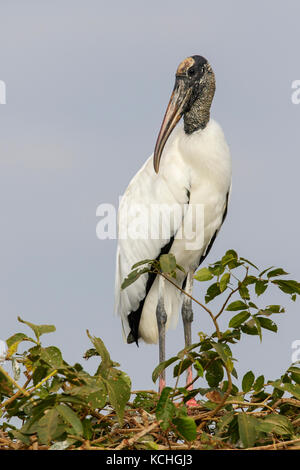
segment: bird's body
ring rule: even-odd
[[[214,120],[210,120],[206,127],[195,132],[190,135],[186,135],[182,126],[176,127],[166,143],[158,176],[153,170],[153,154],[132,180],[124,194],[119,208],[119,240],[117,256],[116,289],[116,311],[121,315],[126,337],[129,333],[128,315],[138,309],[140,302],[144,302],[139,327],[139,337],[148,343],[157,343],[158,333],[156,318],[156,308],[158,300],[158,278],[154,281],[149,292],[145,292],[148,276],[144,275],[124,290],[120,288],[122,282],[129,273],[134,264],[144,259],[154,259],[158,257],[162,249],[174,235],[174,240],[167,251],[175,255],[177,263],[183,267],[186,272],[193,271],[199,266],[201,258],[215,234],[221,227],[226,209],[231,182],[231,162],[229,150],[221,128]],[[123,213],[131,214],[129,209],[139,205],[146,209],[145,213],[148,218],[148,228],[151,223],[151,206],[160,213],[162,221],[169,222],[169,213],[174,214],[176,219],[168,238],[153,239],[145,237],[145,239],[134,239],[126,237],[131,218],[122,218]],[[194,243],[192,239],[186,240],[180,227],[189,219],[189,213],[196,204],[204,208],[204,237],[199,237],[199,247],[188,250],[185,245]],[[166,312],[168,317],[166,327],[176,324],[182,296],[179,290],[168,282],[165,286],[164,300]],[[181,288],[185,275],[178,270],[176,281]],[[200,227],[193,227],[194,236],[199,235]],[[134,209],[131,216],[135,217],[136,213]]]
[[[231,162],[229,150],[221,128],[214,120],[210,119],[210,109],[215,90],[215,77],[211,67],[205,58],[198,56],[192,56],[184,60],[177,69],[174,89],[169,102],[157,140],[154,152],[130,183],[121,201],[118,216],[118,238],[116,284],[116,310],[122,319],[123,331],[128,343],[137,342],[140,338],[149,343],[159,342],[159,362],[165,361],[165,332],[169,325],[176,322],[181,302],[186,347],[191,343],[191,326],[193,315],[190,296],[182,294],[182,290],[191,296],[194,272],[208,253],[225,218],[231,185]],[[178,270],[176,278],[169,283],[162,276],[147,272],[143,274],[133,283],[122,290],[121,285],[132,269],[133,265],[145,259],[158,259],[161,254],[172,253],[184,271]],[[164,371],[160,376],[160,392],[165,384]],[[192,375],[190,367],[186,378],[190,384]],[[183,116],[183,126],[174,127]]]

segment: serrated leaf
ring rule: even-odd
[[[212,273],[208,270],[210,269],[204,267],[197,271],[195,275],[194,274],[194,279],[201,282],[205,281],[210,280],[214,277]]]

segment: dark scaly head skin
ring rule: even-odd
[[[184,129],[186,134],[191,134],[196,131],[205,128],[210,118],[210,109],[215,90],[215,77],[212,69],[206,58],[196,55],[187,58],[180,63],[177,69],[175,79],[175,84],[163,121],[157,140],[154,153],[154,169],[158,173],[161,155],[166,142],[172,131],[182,116],[184,120]]]

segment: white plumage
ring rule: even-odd
[[[174,236],[174,240],[169,251],[175,255],[178,264],[184,267],[187,272],[192,272],[198,267],[200,259],[205,253],[212,239],[221,227],[226,209],[231,185],[231,160],[229,151],[222,129],[216,121],[210,119],[205,128],[197,130],[188,135],[181,124],[176,127],[168,139],[163,150],[158,175],[153,169],[153,154],[131,181],[121,200],[118,216],[118,227],[119,239],[117,251],[116,281],[115,288],[115,311],[121,316],[125,338],[129,332],[128,317],[129,313],[136,310],[146,293],[147,274],[142,275],[138,280],[122,291],[121,284],[131,270],[132,265],[144,259],[155,259],[160,253],[163,246]],[[158,330],[156,318],[156,309],[158,301],[158,279],[155,279],[144,303],[139,326],[139,335],[146,343],[156,343],[158,339]],[[139,203],[144,210],[145,222],[150,212],[151,205],[161,216],[163,230],[167,230],[169,234],[164,233],[165,238],[154,239],[150,237],[143,239],[134,239],[134,233],[128,235],[128,227],[133,227],[136,220],[136,207]],[[164,304],[167,317],[166,328],[177,323],[178,313],[181,303],[182,293],[166,281],[164,291]],[[198,236],[202,228],[193,226],[195,222],[194,212],[196,205],[203,205],[204,213],[203,238]],[[187,240],[182,236],[182,227],[194,231],[194,238]],[[163,225],[169,221],[168,212],[174,215],[174,220],[169,229]],[[176,282],[181,286],[185,277],[183,273],[178,272]],[[153,222],[149,219],[150,228]],[[195,245],[190,249],[192,241]]]

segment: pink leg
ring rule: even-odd
[[[186,402],[186,406],[189,408],[191,408],[199,405],[195,399],[196,398],[192,398]],[[191,383],[193,379],[192,371],[192,367],[190,366],[187,371],[187,385]],[[193,390],[193,385],[190,385],[186,388],[189,390]]]
[[[190,298],[185,295],[183,299],[182,310],[182,314],[184,329],[185,347],[189,347],[191,344],[192,335],[191,334],[191,326],[193,319],[192,302]],[[192,293],[193,279],[193,272],[189,272],[187,276],[186,284],[185,288],[186,292],[190,294]],[[191,365],[187,370],[187,385],[191,383],[193,379],[192,370]],[[186,402],[188,408],[194,407],[199,405],[194,398],[192,398]],[[191,385],[186,388],[189,390],[193,390],[193,386]]]
[[[159,394],[161,394],[161,393],[164,388],[166,384],[165,379],[162,377],[160,377],[159,380]]]

